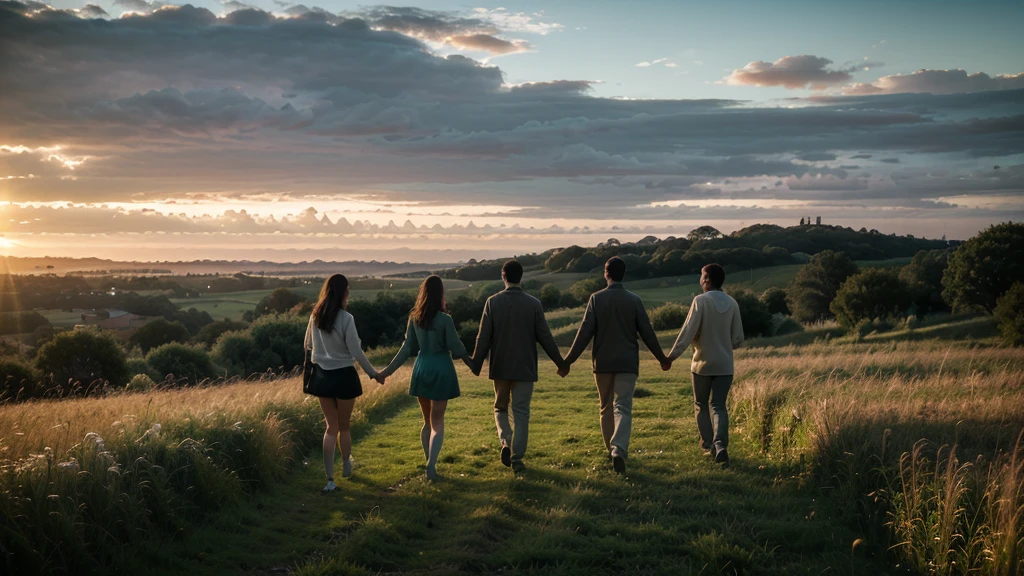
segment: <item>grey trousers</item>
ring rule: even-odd
[[[717,450],[728,447],[728,417],[726,405],[727,396],[733,381],[733,375],[706,376],[692,373],[695,411],[695,415],[702,446],[707,450],[713,447]]]
[[[600,419],[602,435],[607,449],[612,457],[620,457],[627,460],[631,428],[631,420],[633,397],[637,378],[637,374],[625,373],[594,373],[600,399]]]
[[[529,430],[530,406],[534,383],[526,381],[494,380],[495,395],[494,410],[495,421],[499,439],[502,445],[511,447],[511,458],[513,462],[521,462],[526,452]],[[509,418],[509,407],[511,403],[512,423]]]

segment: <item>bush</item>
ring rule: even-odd
[[[125,361],[129,376],[133,376],[141,374],[146,375],[155,380],[161,379],[161,376],[154,371],[145,360],[146,359],[137,357],[135,358],[129,358]]]
[[[78,329],[59,333],[39,350],[35,360],[37,369],[52,382],[61,394],[69,394],[84,387],[86,393],[98,384],[108,383],[119,388],[127,383],[129,376],[124,352],[110,333],[87,329]]]
[[[731,294],[738,304],[745,338],[750,338],[770,335],[772,328],[772,317],[767,308],[754,293],[747,290],[741,290]]]
[[[466,348],[467,351],[471,354],[474,352],[476,339],[479,329],[479,323],[472,321],[467,321],[462,323],[458,326],[457,333],[460,340]]]
[[[132,346],[139,346],[144,354],[155,348],[167,343],[176,342],[182,343],[188,341],[191,336],[186,326],[179,322],[172,322],[162,318],[157,318],[140,327],[131,337],[129,341]]]
[[[906,316],[913,302],[910,289],[900,278],[898,270],[882,268],[870,268],[851,276],[843,283],[830,307],[842,326],[850,328],[865,320],[876,318],[894,318]]]
[[[771,287],[764,291],[760,298],[761,302],[765,304],[770,314],[788,316],[792,313],[786,302],[786,291],[777,287]]]
[[[547,310],[553,309],[558,307],[562,297],[562,292],[553,284],[546,284],[541,288],[539,298],[542,303],[543,307]]]
[[[40,396],[42,391],[38,383],[39,378],[32,366],[20,358],[16,357],[0,357],[0,402],[11,400],[20,400],[34,398]]]
[[[306,301],[305,297],[294,292],[286,288],[277,288],[270,294],[262,299],[257,305],[255,309],[255,316],[260,317],[265,315],[280,314],[284,314],[296,306]]]
[[[176,379],[184,378],[190,383],[196,383],[216,376],[217,372],[211,361],[209,354],[200,347],[174,342],[162,345],[152,350],[146,357],[146,361],[163,379],[171,375]]]
[[[916,315],[923,315],[939,311],[949,311],[948,307],[942,298],[942,278],[947,267],[950,252],[947,248],[942,250],[919,251],[908,265],[903,267],[900,271],[900,277],[909,287],[913,293],[915,310]]]
[[[875,319],[861,319],[853,328],[854,332],[857,339],[862,338],[873,333],[881,333],[891,331],[894,326],[892,322],[883,318]]]
[[[224,320],[212,322],[203,327],[195,336],[193,341],[208,348],[212,348],[220,336],[226,332],[242,330],[248,326],[246,323],[233,321],[225,318]]]
[[[983,310],[991,313],[996,306],[997,299],[1009,290],[1013,284],[1024,281],[1024,223],[1006,223],[992,226],[965,242],[952,254],[942,279],[944,300],[956,311]]]
[[[246,376],[258,370],[254,367],[260,364],[260,353],[248,331],[234,331],[222,334],[217,340],[212,350],[212,356],[215,362],[226,370],[229,374],[239,376]]]
[[[656,330],[680,329],[685,321],[688,313],[688,308],[678,303],[666,303],[650,311],[649,316],[653,327]]]
[[[17,334],[30,333],[40,328],[50,326],[49,321],[38,312],[29,310],[31,311],[9,312],[0,313],[0,334]]]
[[[147,392],[154,389],[156,386],[155,380],[146,374],[140,373],[132,377],[125,388],[125,392]]]
[[[773,314],[771,320],[771,336],[779,336],[802,332],[804,329],[803,325],[796,321],[790,316],[779,314]]]
[[[303,362],[303,345],[307,320],[301,318],[282,316],[266,316],[258,319],[248,330],[224,333],[217,341],[213,349],[213,358],[232,375],[246,376],[270,370],[276,372],[289,371]]]
[[[592,294],[603,289],[607,286],[607,281],[602,277],[594,277],[578,281],[571,286],[569,291],[576,300],[582,302],[587,302]]]
[[[998,301],[994,312],[1003,340],[1008,346],[1024,346],[1024,283],[1018,282],[1011,287]]]
[[[834,317],[830,305],[843,282],[858,271],[858,267],[845,253],[826,250],[813,256],[798,272],[793,282],[787,289],[786,302],[794,318],[800,322],[814,322]]]

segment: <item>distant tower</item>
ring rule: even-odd
[[[819,215],[816,219],[816,225],[820,226],[821,224],[821,218]]]

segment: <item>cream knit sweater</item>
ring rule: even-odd
[[[671,351],[668,356],[673,360],[679,357],[692,342],[695,350],[691,362],[691,372],[707,376],[734,375],[733,350],[743,342],[744,337],[738,305],[734,299],[720,290],[712,290],[695,297],[689,309],[687,318]]]

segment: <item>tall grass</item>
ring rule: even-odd
[[[251,493],[282,479],[319,441],[323,427],[318,401],[303,394],[298,379],[282,379],[97,398],[38,401],[0,407],[0,549],[0,565],[15,573],[88,573],[127,572],[136,566],[147,548],[184,532],[201,516],[234,504]],[[402,395],[398,386],[379,388],[374,383],[356,405],[355,423],[366,421],[367,413],[380,409]]]

